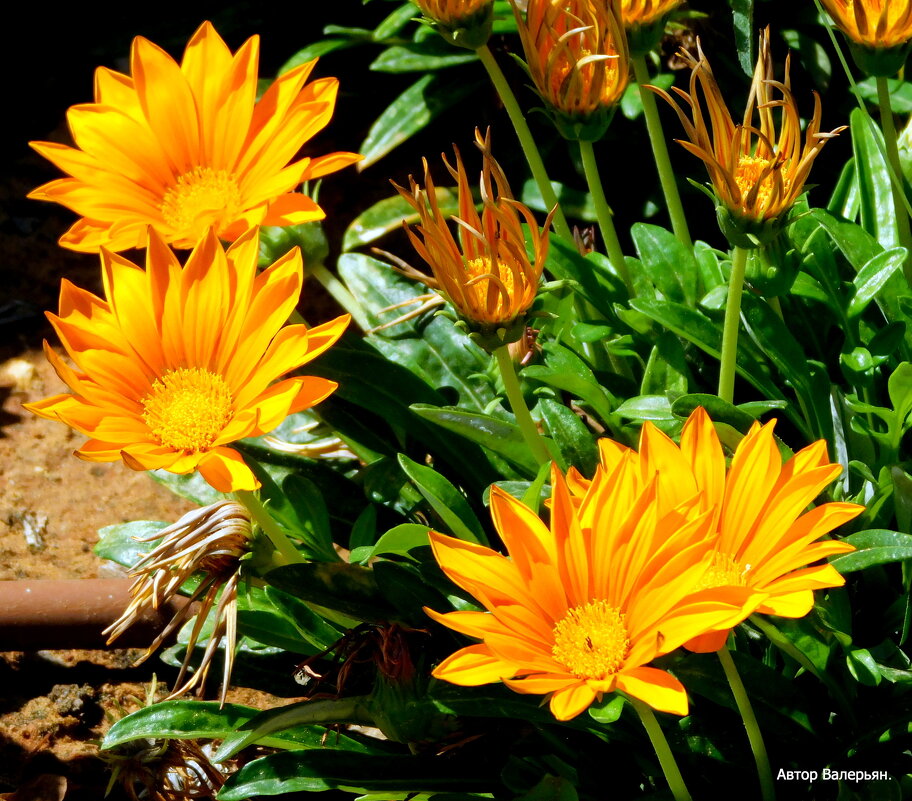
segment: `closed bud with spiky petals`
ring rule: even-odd
[[[415,4],[419,7],[428,23],[444,38],[453,45],[467,49],[476,50],[486,44],[490,36],[493,19],[493,0],[414,0]]]
[[[61,203],[82,217],[61,237],[60,245],[79,251],[96,252],[103,247],[114,252],[145,246],[150,225],[167,243],[180,248],[192,248],[211,226],[222,240],[233,241],[254,225],[289,226],[324,218],[324,213],[312,199],[294,190],[304,181],[318,178],[360,160],[360,155],[341,152],[294,160],[303,145],[330,121],[339,84],[334,77],[306,83],[316,59],[285,72],[257,101],[259,40],[255,35],[233,55],[208,21],[193,34],[180,64],[143,36],[135,38],[131,53],[131,77],[100,67],[95,75],[95,102],[72,107],[66,115],[76,147],[37,141],[31,145],[69,176],[38,187],[29,197]]]
[[[193,601],[200,600],[196,626],[192,628],[183,664],[170,698],[174,698],[196,687],[202,689],[212,660],[223,637],[226,643],[221,699],[223,705],[228,687],[237,640],[237,587],[240,579],[241,561],[251,548],[252,529],[250,517],[244,507],[233,501],[223,501],[188,513],[174,524],[139,541],[161,541],[131,569],[130,574],[135,579],[130,589],[131,601],[120,617],[104,631],[112,642],[148,610],[162,608],[193,575],[200,575],[200,581],[189,600],[159,634],[139,661],[143,661],[190,616]],[[214,608],[214,624],[202,660],[188,680],[184,681],[203,624]]]
[[[853,56],[860,69],[868,75],[879,77],[889,77],[894,75],[903,67],[912,48],[912,4],[907,0],[821,0],[823,6],[848,39]]]
[[[827,133],[820,131],[821,111],[819,96],[814,92],[814,113],[803,134],[798,109],[790,87],[788,57],[783,82],[774,80],[768,28],[760,36],[759,54],[743,119],[735,125],[698,40],[698,59],[684,49],[679,53],[692,69],[689,94],[675,87],[673,91],[689,106],[690,117],[667,92],[655,87],[649,87],[675,108],[689,141],[677,140],[689,151],[703,160],[709,173],[716,199],[720,227],[733,246],[753,248],[772,240],[778,233],[786,215],[802,193],[813,162],[827,141],[843,130],[845,125]],[[777,109],[781,119],[776,122]]]
[[[457,149],[455,168],[444,158],[444,164],[457,183],[459,214],[451,218],[459,230],[455,237],[447,219],[438,206],[435,189],[426,160],[424,189],[411,178],[409,190],[394,184],[399,193],[418,213],[420,221],[414,229],[406,225],[406,231],[417,252],[431,268],[434,277],[426,276],[390,254],[386,253],[406,275],[438,291],[451,303],[482,346],[491,350],[520,338],[525,330],[525,315],[535,299],[547,255],[549,215],[542,231],[527,207],[513,198],[505,175],[491,153],[489,132],[483,139],[476,129],[476,143],[482,153],[483,165],[480,182],[482,212],[478,213],[461,156]],[[523,220],[529,228],[534,256],[531,261],[526,251]]]
[[[155,231],[151,231],[145,270],[117,254],[101,251],[105,299],[63,281],[59,315],[47,314],[76,368],[70,367],[45,343],[46,356],[72,392],[25,405],[34,414],[66,423],[90,439],[75,452],[83,460],[98,462],[122,460],[134,470],[162,469],[182,475],[196,470],[220,492],[256,489],[259,483],[238,452],[228,446],[233,441],[270,432],[290,414],[313,406],[337,388],[334,382],[310,376],[279,378],[316,357],[335,342],[348,324],[348,315],[310,329],[301,324],[282,327],[297,303],[303,281],[302,257],[296,248],[258,274],[259,240],[256,228],[241,236],[226,252],[211,232],[196,246],[183,267]]]
[[[823,439],[799,451],[784,466],[773,436],[774,421],[761,426],[756,422],[736,448],[728,469],[720,440],[706,411],[698,406],[685,423],[679,446],[648,421],[642,428],[638,453],[609,439],[599,440],[601,470],[610,472],[634,460],[640,487],[665,476],[663,502],[667,509],[695,497],[699,499],[698,510],[711,514],[711,564],[693,589],[726,586],[746,587],[758,593],[755,611],[787,617],[803,617],[814,607],[813,590],[844,585],[844,579],[831,564],[812,564],[827,557],[855,550],[848,542],[819,539],[860,514],[865,508],[853,503],[829,502],[806,511],[809,505],[841,472],[841,466],[830,462]],[[572,469],[568,476],[569,487],[581,506],[581,515],[585,520],[591,484]],[[694,650],[717,650],[725,643],[726,631],[700,637],[687,644]]]
[[[630,50],[634,55],[640,55],[651,51],[658,45],[664,32],[665,22],[669,14],[680,4],[682,0],[619,0],[622,19],[627,32]]]
[[[513,6],[531,77],[559,131],[568,139],[595,141],[603,136],[615,108],[627,86],[629,68],[626,40],[616,0],[531,0],[523,14],[514,1]]]
[[[712,555],[707,545],[712,521],[710,514],[695,514],[694,498],[665,511],[660,507],[664,479],[639,485],[633,459],[627,459],[611,471],[598,470],[584,509],[575,507],[562,474],[553,467],[550,527],[520,501],[494,485],[491,490],[491,516],[510,556],[505,556],[483,546],[431,532],[433,554],[448,578],[483,604],[487,611],[428,612],[436,621],[480,641],[449,656],[432,672],[435,677],[467,687],[503,680],[515,692],[549,695],[551,712],[560,720],[572,719],[605,694],[620,690],[662,711],[685,716],[688,709],[687,694],[678,679],[648,663],[693,638],[740,622],[763,596],[746,587],[711,588],[694,595],[693,588],[710,566]]]

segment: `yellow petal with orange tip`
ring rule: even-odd
[[[433,676],[461,686],[478,686],[509,677],[515,673],[516,667],[495,658],[483,644],[466,647],[454,653],[438,665],[432,672]]]

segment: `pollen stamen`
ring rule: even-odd
[[[630,649],[630,643],[624,614],[604,600],[596,600],[569,610],[563,619],[556,624],[553,631],[554,639],[552,656],[578,678],[601,680],[609,678],[620,670]]]
[[[235,219],[241,213],[242,199],[236,178],[226,170],[218,170],[201,166],[178,177],[176,183],[165,192],[160,209],[165,223],[179,234],[193,238],[210,226],[218,230]]]
[[[154,381],[151,392],[142,400],[144,420],[160,444],[173,449],[195,452],[209,448],[233,416],[233,401],[229,387],[221,376],[201,368],[178,368],[165,372],[160,379]]]

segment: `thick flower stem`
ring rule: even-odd
[[[664,775],[674,797],[675,801],[691,801],[692,798],[686,786],[670,747],[650,706],[643,702],[628,696],[628,700],[634,708],[642,722],[660,763]]]
[[[729,284],[723,330],[718,395],[722,400],[733,403],[733,396],[741,302],[747,259],[747,249],[735,246],[732,252],[732,270]]]
[[[238,491],[234,493],[235,497],[249,512],[253,521],[266,535],[275,548],[282,564],[291,564],[302,563],[306,560],[290,541],[285,533],[274,521],[256,494],[250,491]]]
[[[626,263],[613,220],[613,213],[609,207],[604,193],[592,142],[588,141],[580,141],[579,145],[584,171],[590,192],[592,196],[600,229],[604,240],[609,259],[617,274],[623,281],[631,298],[635,297],[635,290]]]
[[[488,46],[485,45],[478,49],[477,53],[502,101],[518,137],[524,154],[546,206],[549,210],[556,207],[556,212],[553,218],[553,227],[557,234],[563,238],[572,241],[573,236],[550,181],[533,136],[514,94]]]
[[[763,801],[775,801],[775,789],[770,765],[764,741],[755,716],[750,700],[739,673],[727,646],[723,646],[718,652],[718,657],[721,663],[746,730],[748,738],[757,768]]]
[[[910,230],[910,219],[906,210],[908,203],[904,204],[905,194],[903,183],[903,175],[899,158],[897,134],[895,128],[887,78],[877,76],[876,80],[881,126],[884,137],[887,158],[891,180],[891,184],[899,242],[899,244],[907,249],[907,256],[904,263],[904,272],[907,282],[912,283],[912,230]]]
[[[688,250],[692,250],[693,245],[677,186],[654,95],[643,87],[650,82],[645,56],[641,54],[631,57],[654,157],[673,230],[676,237]]]
[[[523,437],[537,463],[541,465],[550,461],[550,453],[538,429],[524,400],[512,358],[507,345],[503,345],[494,351],[498,366],[509,402]]]

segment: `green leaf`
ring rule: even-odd
[[[587,222],[594,222],[598,219],[590,193],[585,192],[568,187],[555,181],[550,181],[551,186],[562,208],[567,216]],[[532,210],[547,214],[550,210],[542,196],[540,188],[533,177],[525,181],[522,187],[519,199]]]
[[[249,745],[256,743],[263,744],[265,739],[285,730],[304,727],[321,735],[327,730],[321,724],[349,723],[370,725],[373,721],[368,714],[363,697],[348,697],[343,699],[327,699],[307,700],[265,710],[240,721],[235,730],[222,737],[223,741],[213,759],[218,763],[230,758]],[[332,748],[341,746],[345,750],[368,753],[372,750],[339,732],[339,739],[332,737]]]
[[[732,13],[733,30],[735,45],[735,49],[738,54],[739,63],[745,74],[749,76],[753,74],[756,60],[757,41],[753,26],[753,0],[728,0]]]
[[[876,686],[880,684],[882,677],[879,667],[868,649],[858,648],[846,652],[846,663],[850,673],[859,683],[868,686]]]
[[[258,643],[279,648],[295,654],[310,655],[318,652],[323,649],[312,642],[312,637],[305,637],[289,614],[287,605],[275,604],[276,594],[268,595],[265,588],[246,584],[238,594],[238,626],[241,633]],[[337,633],[331,641],[339,638]],[[291,603],[296,599],[289,597]]]
[[[614,318],[613,307],[614,302],[626,302],[627,296],[622,282],[613,273],[607,260],[594,252],[584,257],[578,251],[574,244],[552,234],[549,239],[549,249],[545,267],[555,278],[574,281],[578,286],[573,289],[596,308],[606,319]]]
[[[365,564],[373,557],[392,554],[406,556],[408,552],[417,547],[427,546],[429,542],[428,538],[429,526],[407,523],[398,525],[384,533],[374,545],[365,545],[353,549],[350,554],[350,560],[353,562],[357,561]]]
[[[697,289],[699,278],[697,263],[692,253],[686,249],[672,233],[658,226],[635,222],[631,229],[631,234],[644,271],[655,286],[667,299],[692,306],[696,304]]]
[[[629,399],[620,404],[615,413],[622,417],[643,421],[648,420],[655,422],[672,422],[676,419],[672,411],[672,403],[666,395],[640,395]]]
[[[229,777],[218,796],[219,801],[247,801],[250,797],[305,791],[343,790],[353,792],[378,791],[382,790],[424,792],[443,790],[466,791],[488,789],[492,780],[476,761],[469,765],[457,757],[443,763],[435,757],[363,754],[341,750],[310,750],[275,754],[252,761]]]
[[[576,353],[561,344],[552,341],[544,345],[545,365],[533,365],[524,369],[523,377],[572,394],[590,406],[603,422],[609,422],[615,401],[600,383],[591,370]]]
[[[892,187],[884,153],[883,135],[870,119],[858,108],[852,111],[850,119],[852,142],[860,193],[861,226],[886,248],[894,248],[900,244],[896,220],[896,210],[893,202]]]
[[[857,549],[853,552],[830,557],[830,563],[843,574],[864,569],[871,566],[912,559],[912,536],[894,531],[882,529],[870,529],[849,535],[843,539]]]
[[[689,387],[689,372],[684,351],[679,338],[670,332],[662,332],[651,352],[643,376],[640,388],[640,395],[685,394]]]
[[[425,404],[413,404],[410,408],[420,417],[480,445],[502,457],[529,476],[536,475],[537,465],[529,450],[517,425],[489,415],[464,411],[456,408],[448,407],[438,407]]]
[[[807,70],[818,87],[825,90],[828,86],[832,73],[832,66],[825,48],[814,39],[802,31],[794,30],[782,30],[781,35],[791,49],[797,52],[802,66]]]
[[[571,464],[587,475],[592,475],[598,462],[598,452],[594,435],[577,414],[560,402],[546,398],[540,398],[539,407],[551,438],[557,445],[560,452],[559,467],[565,471]]]
[[[274,587],[268,585],[265,589],[266,599],[277,609],[281,612],[286,620],[294,626],[300,636],[318,651],[324,651],[337,642],[342,635],[340,630],[332,625],[297,598]]]
[[[379,160],[419,131],[446,109],[458,104],[462,99],[478,91],[478,81],[466,80],[464,75],[454,79],[444,80],[435,75],[424,75],[408,88],[387,107],[371,127],[359,150],[364,157],[358,164],[359,171],[365,169]]]
[[[470,376],[484,372],[490,361],[489,357],[449,320],[440,315],[430,319],[408,321],[369,336],[368,341],[390,361],[402,365],[437,390],[450,386],[458,392],[461,406],[483,411],[495,396],[489,385]],[[368,315],[369,325],[376,326],[389,322],[416,305],[410,305],[382,315],[382,310],[408,302],[427,292],[426,288],[397,274],[389,265],[362,254],[346,254],[339,259],[339,273],[352,293],[358,297]]]
[[[314,59],[336,50],[347,49],[355,46],[359,42],[350,40],[326,38],[315,42],[303,48],[294,55],[279,68],[278,75],[280,76],[297,67]]]
[[[415,485],[454,536],[468,541],[487,545],[487,540],[483,528],[475,516],[465,497],[447,479],[432,468],[418,464],[401,453],[397,459],[403,471]]]
[[[848,307],[847,314],[851,318],[860,314],[874,298],[894,273],[901,270],[906,257],[907,251],[902,247],[897,247],[879,253],[867,262],[854,278],[855,293]]]
[[[130,741],[143,738],[204,739],[224,738],[256,715],[259,711],[249,707],[227,703],[222,709],[217,702],[174,700],[161,702],[141,709],[114,723],[105,735],[101,745],[101,749],[109,749]]]
[[[379,201],[360,214],[349,225],[343,237],[342,250],[349,251],[371,243],[388,233],[402,228],[403,222],[410,223],[418,222],[419,216],[413,206],[400,196],[396,195]],[[458,212],[458,196],[448,187],[437,187],[435,194],[440,211],[445,217]]]
[[[159,521],[133,521],[127,523],[108,526],[104,527],[98,531],[99,541],[94,547],[94,552],[99,558],[111,560],[125,567],[131,568],[139,561],[143,554],[147,553],[155,547],[157,540],[142,542],[136,541],[156,534],[171,524]]]
[[[336,611],[358,620],[383,622],[394,618],[394,611],[383,599],[371,570],[356,564],[338,563],[312,563],[288,565],[270,571],[264,576],[266,583],[310,604]]]
[[[912,113],[912,83],[900,79],[888,78],[886,81],[892,110],[894,114],[907,114]],[[875,106],[879,103],[876,77],[872,77],[857,83],[857,95]]]
[[[392,46],[383,51],[371,64],[369,69],[377,72],[396,73],[419,72],[438,70],[471,62],[477,60],[475,53],[467,50],[458,50],[448,45],[441,39],[436,38],[423,42]]]
[[[177,496],[202,506],[210,505],[224,499],[223,494],[214,489],[197,471],[186,474],[175,474],[162,469],[148,471],[149,475],[157,482],[165,486]]]

